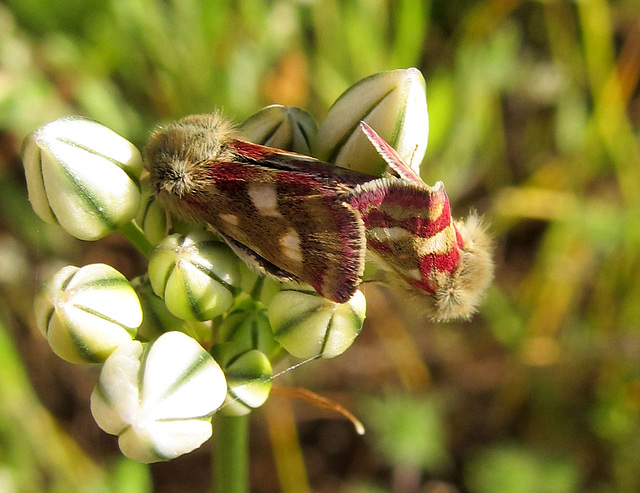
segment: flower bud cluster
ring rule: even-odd
[[[198,447],[212,435],[211,416],[217,411],[238,417],[262,405],[269,396],[273,374],[272,363],[287,353],[299,358],[334,357],[345,351],[359,334],[365,317],[365,298],[359,291],[343,305],[323,298],[310,289],[295,289],[250,270],[219,237],[198,227],[182,225],[168,215],[154,198],[146,178],[141,179],[142,158],[135,146],[102,125],[80,117],[68,117],[45,125],[25,138],[23,156],[29,196],[33,209],[45,221],[58,224],[80,240],[96,240],[119,229],[149,256],[148,274],[131,282],[113,268],[102,264],[63,268],[45,283],[35,302],[37,325],[57,355],[72,363],[101,363],[101,372],[91,400],[91,410],[99,427],[119,437],[120,450],[129,457],[144,462],[172,459]],[[239,129],[242,136],[254,142],[316,157],[372,175],[383,175],[386,166],[359,130],[360,119],[366,121],[418,170],[425,149],[428,127],[423,78],[416,69],[386,72],[367,78],[346,91],[333,106],[319,129],[310,115],[301,109],[272,105],[252,116]],[[167,236],[167,225],[172,225],[174,233]]]

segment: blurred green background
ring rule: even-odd
[[[161,492],[206,491],[211,484],[208,446],[186,457],[148,468],[121,459],[114,439],[100,431],[91,418],[88,401],[97,371],[73,366],[56,359],[34,325],[31,299],[45,275],[61,263],[109,262],[131,278],[145,269],[142,261],[117,234],[95,243],[82,243],[37,219],[28,204],[19,155],[22,138],[40,125],[65,114],[91,116],[141,146],[155,123],[219,108],[239,122],[268,103],[302,106],[321,121],[331,103],[351,84],[377,71],[415,66],[425,74],[431,125],[430,140],[422,174],[427,183],[444,180],[457,216],[474,207],[487,217],[496,241],[496,279],[480,311],[470,323],[436,325],[418,317],[386,291],[368,287],[369,312],[363,333],[346,355],[330,361],[312,362],[281,379],[282,385],[302,385],[344,404],[363,420],[368,434],[359,438],[348,423],[327,412],[274,395],[252,419],[252,491],[493,493],[640,492],[640,6],[636,0],[527,0],[289,0],[5,0],[0,5],[0,445],[0,492]]]

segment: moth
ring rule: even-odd
[[[152,189],[163,206],[180,219],[206,225],[219,234],[246,263],[283,281],[308,283],[322,296],[339,303],[347,301],[354,293],[361,281],[367,252],[386,268],[399,285],[418,295],[431,318],[439,320],[466,318],[473,312],[491,278],[490,244],[479,221],[472,216],[464,224],[451,221],[448,199],[442,185],[428,187],[374,131],[364,124],[363,130],[396,175],[383,178],[366,175],[305,156],[251,143],[240,139],[231,124],[217,114],[189,116],[155,130],[144,150],[145,165],[149,170]]]
[[[449,200],[443,182],[438,182],[432,187],[425,184],[388,143],[383,140],[366,122],[361,122],[361,128],[378,152],[396,174],[398,178],[384,178],[357,185],[352,193],[349,203],[359,211],[365,225],[368,252],[376,259],[376,263],[391,273],[390,280],[418,303],[434,321],[443,321],[468,318],[476,309],[493,277],[492,242],[480,218],[473,212],[464,220],[452,220]]]
[[[218,233],[245,262],[283,281],[308,283],[322,296],[340,303],[347,301],[355,292],[363,274],[366,248],[364,225],[359,213],[347,200],[354,187],[373,178],[301,155],[242,141],[235,133],[232,125],[218,114],[189,116],[154,131],[144,150],[144,161],[149,170],[151,186],[159,201],[167,210],[183,220],[207,225]]]

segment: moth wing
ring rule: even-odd
[[[464,221],[452,221],[449,201],[443,183],[438,181],[433,187],[405,182],[396,178],[385,178],[356,187],[350,201],[361,214],[367,230],[367,248],[390,274],[389,280],[417,297],[431,319],[439,321],[466,319],[475,311],[493,277],[492,242],[478,216],[472,214]]]
[[[383,139],[365,122],[361,120],[360,125],[363,131],[363,132],[381,156],[387,163],[402,179],[422,184],[424,183],[420,177],[410,168],[392,146],[391,146]]]
[[[225,234],[218,231],[217,232],[222,238],[243,262],[261,274],[270,276],[282,282],[298,282],[296,276],[279,268],[259,255],[254,251]]]
[[[350,186],[354,186],[376,179],[374,177],[318,160],[312,157],[278,149],[268,147],[241,140],[233,140],[232,146],[237,156],[259,167],[267,167],[281,171],[301,172],[305,174],[311,174],[327,182],[338,183]]]
[[[433,188],[421,182],[420,185],[394,178],[382,178],[355,188],[351,198],[350,203],[360,212],[367,231],[367,247],[388,267],[397,273],[411,285],[426,292],[434,294],[438,287],[436,278],[440,273],[451,274],[458,267],[461,243],[451,218],[449,202],[442,182],[437,182]]]
[[[317,292],[327,298],[340,303],[348,301],[356,291],[364,271],[366,248],[366,241],[364,223],[358,211],[346,202],[338,201],[328,204],[323,200],[319,199],[322,204],[327,208],[327,213],[317,221],[310,215],[303,218],[307,221],[312,220],[314,224],[319,226],[317,231],[312,227],[308,234],[303,227],[302,244],[308,246],[303,249],[304,257],[308,256],[309,260],[304,259],[301,280],[313,286]]]
[[[355,293],[364,269],[366,246],[364,224],[358,211],[343,200],[349,188],[304,171],[304,167],[298,170],[274,168],[274,163],[212,162],[208,163],[206,186],[188,198],[193,216],[200,218],[228,239],[228,243],[250,264],[280,279],[309,283],[320,295],[337,302],[345,302]]]
[[[366,243],[363,223],[358,212],[347,203],[336,203],[328,207],[337,226],[331,230],[298,232],[293,226],[286,230],[278,229],[278,233],[271,228],[267,229],[272,239],[279,235],[278,243],[279,251],[276,252],[265,243],[257,247],[247,240],[238,241],[234,237],[243,237],[242,233],[220,225],[213,226],[224,240],[245,263],[257,271],[283,282],[305,283],[310,285],[321,295],[333,301],[341,303],[348,301],[355,292],[363,274]],[[288,261],[283,261],[282,255],[289,257]],[[299,260],[296,265],[291,260]],[[311,221],[308,226],[313,226]]]

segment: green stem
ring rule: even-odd
[[[219,413],[214,416],[214,430],[213,445],[214,449],[213,486],[214,493],[247,493],[249,489],[248,473],[249,451],[248,445],[249,431],[249,415],[241,416],[225,416]]]
[[[148,240],[141,229],[132,221],[119,229],[119,232],[125,236],[136,248],[139,251],[147,258],[153,246]]]

